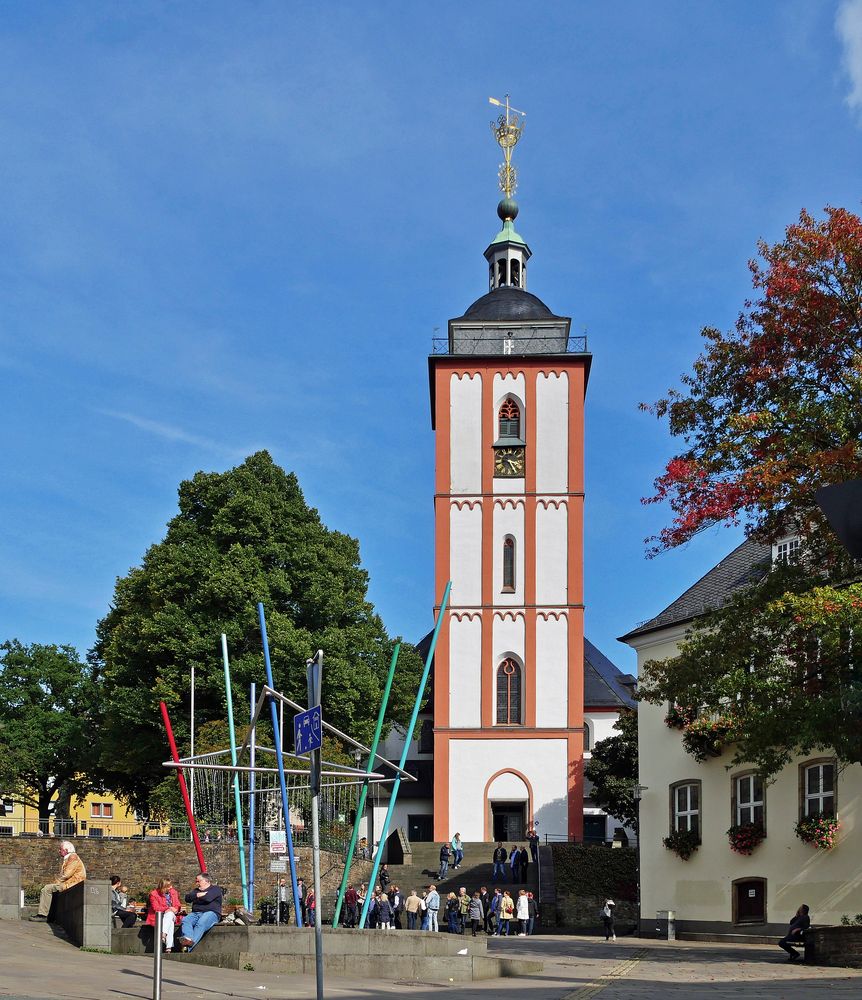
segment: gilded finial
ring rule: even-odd
[[[512,197],[517,187],[517,171],[511,162],[512,150],[520,139],[525,125],[525,113],[511,107],[509,103],[508,93],[503,102],[493,98],[489,98],[489,103],[498,107],[505,108],[505,112],[500,114],[496,121],[489,124],[496,141],[503,151],[504,161],[499,168],[499,185],[508,200]]]

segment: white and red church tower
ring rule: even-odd
[[[435,652],[433,718],[433,839],[443,841],[458,831],[464,841],[521,841],[532,824],[539,833],[581,838],[583,823],[584,645],[583,616],[584,400],[591,359],[584,338],[570,338],[570,318],[558,316],[527,290],[527,266],[532,252],[513,227],[519,210],[505,184],[506,195],[497,208],[503,226],[486,251],[490,290],[448,325],[448,338],[429,359],[432,419],[435,435],[435,592],[441,595],[447,580],[452,580],[450,603]],[[511,180],[509,154],[500,179]]]

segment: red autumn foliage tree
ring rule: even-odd
[[[746,303],[733,331],[704,328],[705,350],[676,389],[647,409],[669,420],[670,430],[686,444],[655,482],[655,494],[644,503],[669,502],[673,522],[652,540],[651,554],[680,545],[711,524],[743,524],[765,539],[775,537],[789,518],[797,524],[822,523],[812,495],[819,486],[862,476],[862,218],[844,209],[827,207],[821,221],[804,211],[779,244],[758,243],[760,259],[749,262],[756,298]]]

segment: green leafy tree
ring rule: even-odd
[[[179,513],[169,522],[165,538],[146,552],[142,564],[117,581],[112,609],[97,626],[98,641],[90,657],[104,670],[105,704],[99,776],[138,807],[146,810],[151,791],[162,782],[168,750],[158,708],[160,698],[168,703],[181,752],[187,752],[190,672],[195,668],[195,713],[198,724],[227,718],[220,635],[226,633],[230,655],[235,713],[241,721],[247,717],[249,684],[266,680],[256,604],[264,602],[275,687],[303,705],[307,699],[305,662],[319,648],[324,650],[323,699],[325,717],[359,740],[370,739],[394,643],[367,598],[368,575],[361,565],[357,540],[322,525],[317,511],[307,506],[296,477],[281,470],[264,451],[225,473],[199,473],[179,486]],[[407,721],[422,665],[411,646],[402,646],[390,703],[389,722]]]
[[[638,810],[635,793],[638,782],[638,750],[637,713],[633,711],[623,711],[614,726],[620,734],[597,742],[593,748],[591,758],[584,766],[584,775],[593,785],[591,796],[595,804],[636,831],[638,827]]]
[[[95,722],[99,691],[93,667],[80,661],[73,647],[35,644],[25,646],[16,639],[0,644],[0,746],[0,787],[37,809],[40,817],[48,817],[52,799],[58,795],[58,815],[68,815],[68,804],[71,794],[86,791],[86,774],[92,763],[92,747],[97,730]]]
[[[706,349],[677,388],[651,408],[684,443],[656,482],[656,493],[644,502],[668,502],[674,518],[653,542],[651,554],[683,544],[704,528],[717,524],[744,524],[751,535],[765,543],[795,532],[803,537],[802,557],[795,566],[761,569],[728,602],[695,622],[677,657],[645,665],[638,696],[651,702],[698,706],[702,714],[726,721],[735,762],[752,761],[767,775],[775,773],[795,753],[830,747],[845,761],[862,761],[860,686],[862,663],[862,612],[857,572],[828,526],[814,499],[818,487],[862,476],[862,218],[844,209],[828,208],[819,221],[804,211],[777,245],[759,244],[760,260],[750,262],[755,293],[732,331],[703,330]]]

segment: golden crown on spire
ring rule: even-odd
[[[503,102],[494,98],[489,98],[489,103],[498,107],[505,108],[496,121],[489,123],[496,142],[504,152],[504,162],[500,165],[498,174],[500,188],[507,197],[511,197],[515,192],[517,185],[517,171],[511,162],[512,151],[520,139],[525,125],[526,113],[513,108],[509,105],[509,96],[507,93]]]

